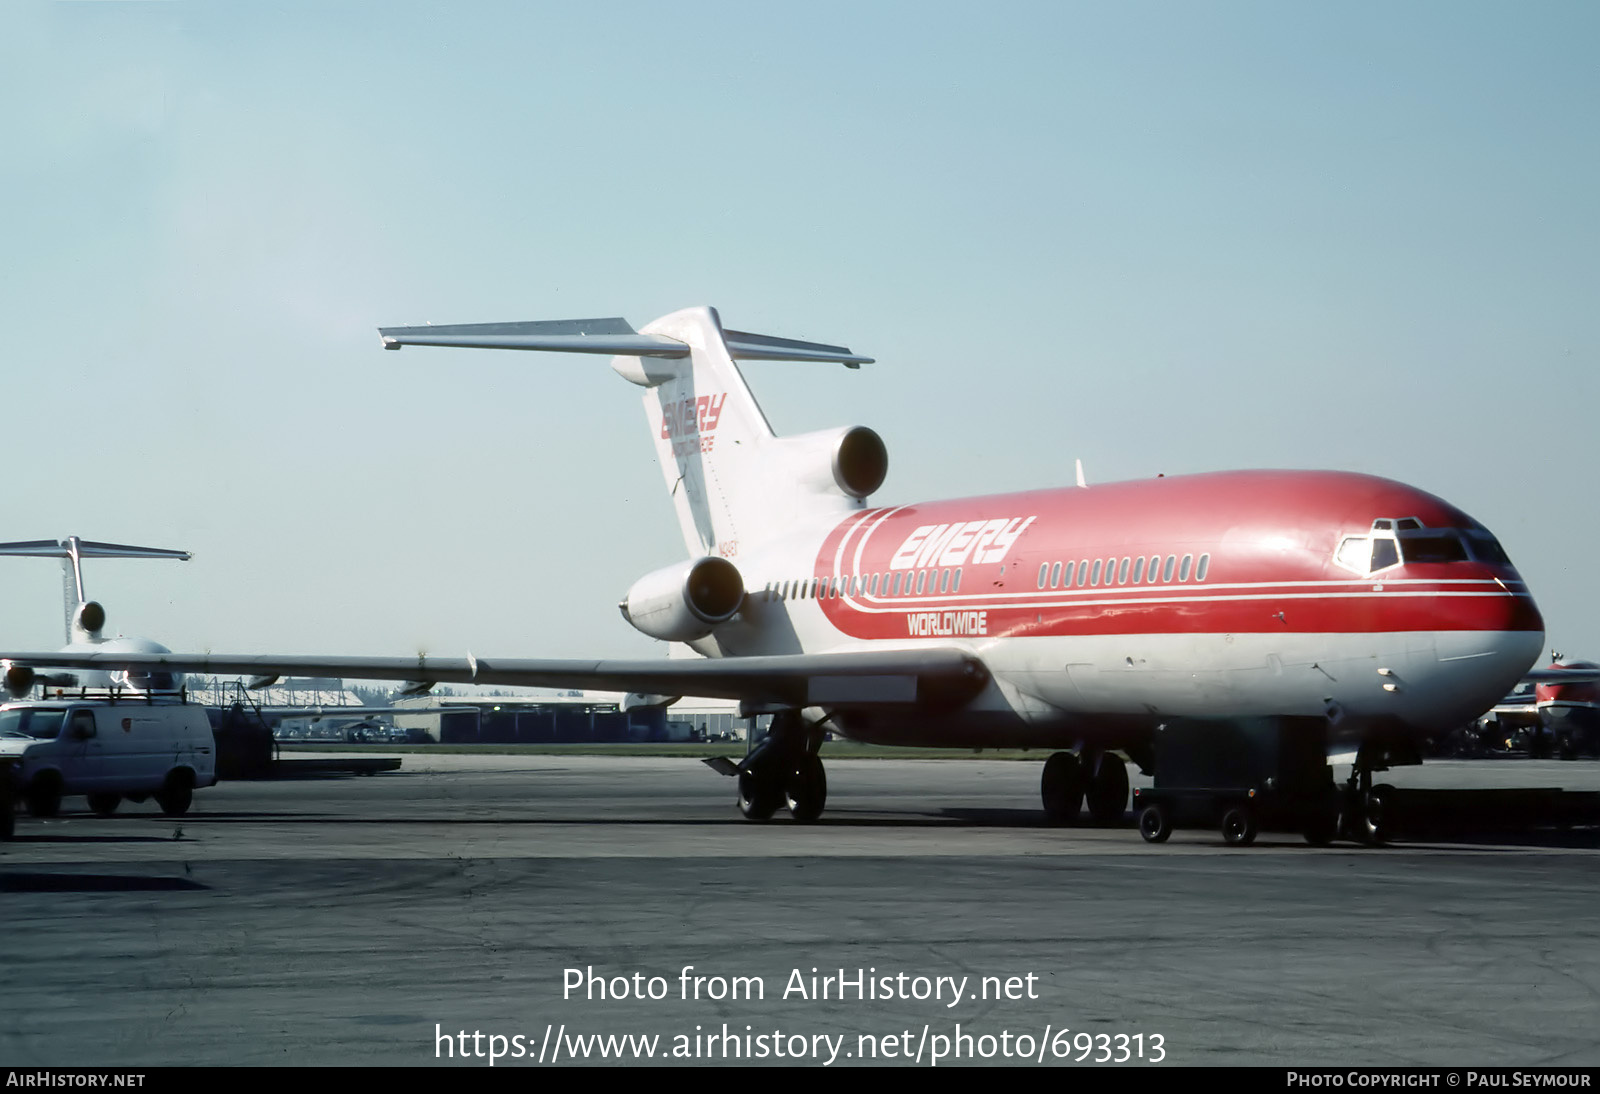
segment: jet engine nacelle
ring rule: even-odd
[[[73,623],[75,638],[80,637],[97,638],[105,625],[106,617],[104,609],[98,602],[90,601],[80,604],[74,614]]]
[[[4,686],[11,699],[24,699],[30,693],[36,682],[36,673],[33,668],[26,666],[7,664],[4,671]]]
[[[732,563],[720,557],[707,557],[694,561],[688,561],[652,572],[635,582],[618,606],[629,623],[646,635],[668,641],[688,642],[708,636],[714,627],[731,619],[743,603],[745,592],[742,576]]]
[[[885,444],[875,431],[862,425],[785,437],[779,440],[785,463],[796,481],[812,493],[838,492],[857,500],[866,498],[881,486],[887,474],[888,458]]]

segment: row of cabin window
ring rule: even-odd
[[[1042,563],[1038,575],[1038,589],[1047,589],[1108,585],[1137,584],[1171,583],[1175,575],[1178,582],[1189,582],[1192,571],[1195,582],[1205,581],[1209,566],[1209,553],[1199,555],[1198,564],[1192,554],[1183,555],[1180,561],[1177,555],[1160,556],[1116,558]]]
[[[841,596],[860,597],[864,595],[872,597],[955,593],[959,592],[962,569],[906,571],[879,574],[836,576],[831,578],[809,579],[767,585],[764,598],[772,600],[837,598]]]

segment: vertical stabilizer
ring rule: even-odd
[[[881,482],[888,462],[881,438],[862,426],[782,438],[776,437],[737,366],[739,360],[826,362],[853,368],[872,361],[844,347],[724,329],[714,308],[694,307],[669,314],[636,331],[622,318],[391,327],[379,328],[384,349],[397,350],[409,345],[613,355],[613,369],[645,390],[642,402],[689,556],[737,557],[743,548],[778,535],[794,523],[837,510],[858,509]]]
[[[44,540],[0,543],[0,556],[45,557],[61,558],[63,568],[63,599],[66,642],[98,641],[105,616],[100,606],[87,600],[82,575],[81,559],[91,557],[189,560],[192,556],[186,551],[87,541],[73,535],[62,541]]]
[[[651,378],[669,374],[670,378],[649,385],[643,397],[647,421],[653,433],[657,456],[676,511],[689,555],[736,555],[741,538],[761,533],[759,506],[752,506],[753,470],[761,468],[774,439],[773,431],[728,350],[719,317],[712,307],[687,308],[652,322],[640,332],[670,337],[689,346],[688,360],[650,361]],[[631,378],[629,364],[640,359],[618,358],[618,371]]]

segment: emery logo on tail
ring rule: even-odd
[[[698,435],[700,451],[711,451],[715,431],[727,396],[722,393],[689,398],[664,403],[661,429],[659,435],[660,439],[676,439],[675,450],[688,439]]]
[[[1036,515],[1023,518],[1003,518],[917,527],[901,544],[889,565],[892,570],[913,569],[929,566],[951,567],[964,565],[970,559],[976,563],[1000,562],[1024,531],[1036,520]]]

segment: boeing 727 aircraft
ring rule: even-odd
[[[567,687],[741,699],[745,712],[774,715],[770,736],[727,774],[736,775],[743,815],[764,820],[785,805],[796,820],[814,820],[824,809],[827,779],[817,750],[826,731],[884,744],[1057,750],[1042,771],[1044,807],[1054,817],[1120,818],[1128,800],[1124,755],[1149,770],[1158,726],[1180,719],[1295,719],[1317,724],[1329,750],[1357,750],[1349,800],[1359,802],[1373,771],[1415,755],[1417,740],[1475,718],[1520,679],[1543,647],[1543,623],[1530,593],[1492,534],[1461,510],[1421,490],[1373,476],[1333,472],[1239,471],[881,507],[868,505],[888,471],[885,444],[862,426],[776,437],[735,364],[743,359],[868,363],[846,348],[725,330],[714,309],[693,307],[635,329],[621,319],[384,328],[384,347],[433,346],[612,354],[614,370],[642,389],[647,422],[682,531],[686,559],[638,579],[621,600],[622,616],[646,635],[691,646],[702,658],[612,661],[256,656],[9,653],[7,681],[17,687],[36,664]]]

